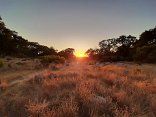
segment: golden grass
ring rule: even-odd
[[[29,74],[33,73],[42,69],[42,67],[39,61],[40,60],[34,59],[35,60],[28,58],[16,58],[10,57],[6,57],[4,58],[0,58],[1,59],[2,59],[4,64],[3,67],[0,68],[0,80],[4,80],[8,82],[11,82],[15,80],[20,79],[20,78]]]
[[[22,82],[17,85],[13,87],[9,87],[1,94],[0,101],[0,116],[17,117],[81,117],[152,117],[156,116],[156,76],[155,72],[149,72],[152,67],[144,68],[136,65],[130,64],[119,65],[117,64],[112,64],[103,66],[99,66],[82,64],[71,64],[67,66],[62,66],[56,69],[52,65],[49,70],[47,70],[41,74],[36,75],[27,81]]]
[[[0,80],[0,90],[4,90],[8,87],[8,83],[6,81],[2,80]]]

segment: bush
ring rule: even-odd
[[[115,62],[120,61],[129,60],[131,60],[127,57],[120,56],[114,55],[110,56],[106,56],[101,59],[100,62]]]
[[[156,63],[156,49],[153,50],[153,51],[148,54],[146,61],[152,63]]]
[[[4,66],[3,65],[3,61],[1,59],[0,61],[0,67]]]
[[[49,65],[51,63],[58,63],[56,64],[60,63],[64,63],[65,61],[66,60],[62,57],[53,55],[49,55],[47,56],[43,56],[39,59],[41,59],[41,63],[44,65]]]
[[[134,57],[134,60],[138,62],[142,62],[155,63],[156,61],[156,44],[151,45],[139,47],[137,48],[136,53]]]

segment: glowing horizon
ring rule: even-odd
[[[87,57],[87,53],[86,55],[85,52],[81,51],[77,51],[73,53],[75,54],[74,55],[79,58]]]
[[[62,50],[71,47],[78,51],[85,51],[90,48],[97,48],[99,42],[105,39],[116,38],[122,35],[132,35],[138,37],[144,31],[155,27],[156,15],[156,0],[126,0],[128,1],[122,0],[1,0],[0,7],[1,14],[0,15],[8,28],[15,31],[19,33],[19,35],[30,41],[34,42],[38,42],[38,43],[49,47],[53,46],[56,50]]]

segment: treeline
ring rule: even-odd
[[[49,48],[49,47],[41,45],[36,42],[31,42],[18,35],[18,33],[9,29],[6,27],[4,21],[3,23],[1,16],[0,19],[0,56],[7,56],[24,57],[40,57],[44,56],[44,57],[47,61],[56,60],[56,58],[62,57],[66,59],[70,59],[74,57],[74,49],[72,48],[68,48],[64,50],[60,51],[59,52],[52,47]],[[62,58],[61,59],[62,61]]]
[[[107,39],[108,40],[103,40],[100,42],[99,43],[99,49],[93,49],[91,48],[86,51],[86,53],[91,59],[96,60],[102,62],[111,61],[109,62],[118,61],[132,61],[141,62],[156,63],[156,28],[152,29],[143,32],[140,36],[138,40],[136,37],[130,35],[128,36],[123,35],[117,38]]]
[[[19,34],[18,33],[7,28],[6,27],[4,23],[1,18],[0,16],[0,55],[4,55],[4,56],[8,55],[11,56],[28,57],[34,57],[41,56],[45,55],[56,54],[56,50],[55,49],[51,47],[52,48],[49,48],[46,46],[41,45],[36,42],[30,42],[22,37],[17,35]]]
[[[128,36],[123,35],[117,38],[108,39],[106,40],[102,40],[99,44],[99,49],[93,49],[91,48],[86,51],[90,59],[102,62],[111,61],[130,61],[145,62],[149,62],[153,63],[156,62],[156,28],[145,31],[145,32],[142,33],[138,39],[135,37],[130,35]],[[31,42],[18,35],[18,33],[7,28],[6,27],[0,16],[0,56],[5,56],[26,57],[33,57],[48,56],[46,60],[53,60],[55,58],[62,57],[67,60],[71,60],[71,59],[75,58],[74,53],[74,49],[72,48],[68,48],[59,52],[52,47],[49,48],[49,47],[41,45],[36,42]],[[52,56],[50,55],[54,56],[50,59],[49,59],[49,55]]]

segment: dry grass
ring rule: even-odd
[[[155,71],[150,72],[152,68],[148,67],[129,64],[120,65],[116,64],[111,64],[103,66],[99,66],[82,64],[76,64],[74,63],[67,66],[63,66],[61,69],[57,67],[52,66],[42,74],[36,75],[29,80],[21,83],[16,86],[8,88],[1,94],[0,101],[0,116],[15,117],[78,117],[156,117],[156,76]]]
[[[33,73],[42,69],[42,65],[40,63],[38,59],[22,58],[4,57],[6,58],[0,58],[0,60],[2,60],[4,65],[1,67],[0,68],[0,80],[4,80],[8,82],[11,82],[20,78],[29,74]]]
[[[0,90],[4,90],[8,87],[8,83],[6,81],[0,80]]]

